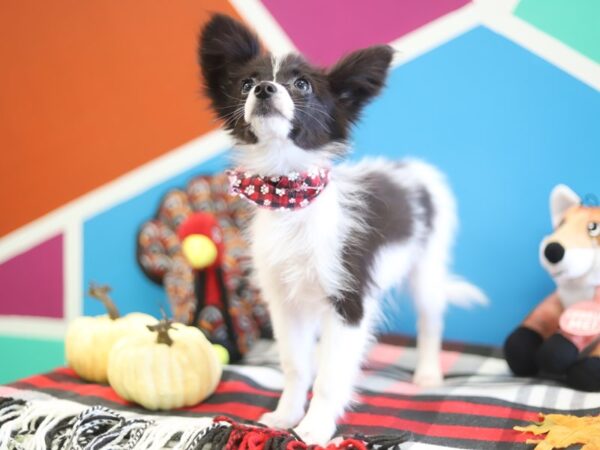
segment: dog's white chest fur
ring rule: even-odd
[[[339,276],[339,260],[344,229],[337,199],[338,192],[334,183],[330,183],[323,193],[310,205],[304,209],[293,211],[276,211],[259,209],[254,217],[251,230],[254,263],[261,287],[270,286],[280,290],[283,298],[288,302],[307,304],[326,304],[322,301],[334,292]]]

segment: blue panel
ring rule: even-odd
[[[205,162],[139,195],[89,219],[84,225],[84,290],[91,281],[110,284],[113,289],[113,297],[121,312],[141,311],[159,316],[160,306],[168,307],[164,290],[159,286],[153,283],[143,274],[136,261],[136,238],[139,227],[146,221],[153,217],[164,194],[171,188],[184,188],[189,180],[198,175],[206,173],[213,173],[224,169],[227,161],[223,154]],[[103,308],[98,302],[85,296],[83,314],[92,315],[104,313]]]
[[[458,198],[461,228],[455,254],[455,271],[475,282],[486,290],[493,302],[489,308],[464,311],[453,308],[448,315],[446,338],[494,344],[499,344],[536,303],[553,289],[553,283],[538,263],[538,245],[543,235],[551,231],[547,198],[554,184],[565,183],[581,193],[600,192],[599,162],[600,158],[600,94],[522,48],[484,28],[478,28],[394,70],[384,95],[369,107],[355,135],[356,158],[371,154],[382,154],[392,157],[412,155],[434,163],[446,173]],[[407,301],[387,311],[387,329],[414,332],[414,317]]]

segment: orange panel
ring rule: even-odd
[[[0,5],[0,62],[0,232],[1,236],[100,185],[215,127],[206,102],[201,96],[195,54],[198,31],[211,12],[235,13],[226,0],[147,0],[141,1],[85,0],[21,0]]]

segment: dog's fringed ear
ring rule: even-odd
[[[261,50],[260,43],[256,35],[240,22],[225,15],[215,14],[202,30],[199,39],[198,58],[205,84],[205,92],[211,99],[215,107],[220,107],[227,103],[227,89],[230,82],[232,70],[241,66],[260,54]]]
[[[349,121],[356,121],[362,108],[374,97],[379,93],[385,82],[394,51],[390,46],[375,46],[354,52],[341,59],[329,72],[328,76],[332,92],[340,106],[349,116]]]

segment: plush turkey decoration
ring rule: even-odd
[[[199,319],[199,313],[205,306],[222,307],[224,321],[227,328],[227,340],[213,340],[214,342],[223,346],[228,351],[231,360],[236,361],[242,356],[238,347],[236,331],[231,317],[227,285],[226,287],[222,265],[224,252],[223,233],[216,219],[211,213],[195,212],[188,216],[178,228],[177,233],[181,243],[183,254],[194,271],[194,289],[197,305],[192,323],[197,323]]]
[[[261,302],[257,291],[250,282],[251,274],[249,246],[242,232],[248,221],[250,210],[244,201],[228,194],[229,180],[225,173],[212,176],[200,176],[192,179],[184,189],[172,189],[164,195],[154,218],[143,224],[138,234],[138,261],[145,274],[152,280],[164,286],[169,300],[173,317],[178,322],[198,326],[213,343],[226,343],[229,350],[235,348],[243,355],[257,338],[271,336],[271,328],[265,305]],[[215,223],[220,231],[220,237],[212,234]],[[222,292],[225,292],[228,305],[224,307]],[[221,272],[222,283],[218,279]]]

